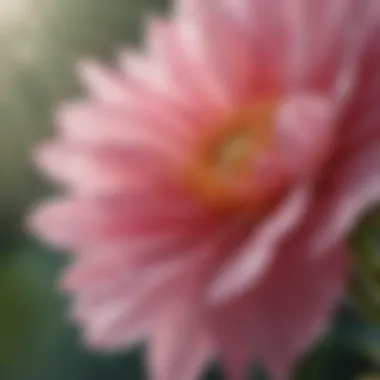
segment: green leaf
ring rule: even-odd
[[[358,376],[356,380],[380,380],[380,374],[376,374],[370,373],[372,374],[366,374]]]
[[[0,278],[1,280],[0,293],[0,334],[1,338],[0,343],[0,366],[19,359],[23,355],[29,351],[35,339],[34,335],[44,312],[45,293],[34,272],[36,269],[33,262],[30,258],[25,256],[21,257],[16,256],[11,258],[7,258],[5,263],[0,266]]]
[[[380,325],[380,209],[378,207],[366,217],[352,236],[352,245],[354,254],[353,259],[353,271],[352,280],[350,286],[350,296],[353,303],[366,320],[373,324]]]
[[[53,286],[54,268],[46,258],[45,252],[40,247],[30,243],[24,244],[19,242],[20,247],[13,247],[12,254],[3,255],[0,260],[0,349],[0,376],[1,380],[13,379],[19,379],[22,374],[28,374],[29,379],[35,367],[40,367],[46,356],[46,352],[59,334],[61,328],[60,323],[61,301]]]

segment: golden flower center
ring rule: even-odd
[[[218,124],[208,129],[206,134],[198,142],[190,163],[186,169],[186,179],[196,193],[208,202],[224,209],[249,208],[262,209],[273,203],[273,194],[265,190],[257,175],[261,161],[265,155],[269,155],[274,151],[273,120],[275,108],[275,102],[261,102],[240,111]]]

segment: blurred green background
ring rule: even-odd
[[[145,378],[140,351],[109,355],[100,355],[85,349],[81,344],[76,327],[65,320],[65,298],[55,290],[54,280],[64,264],[64,256],[49,250],[26,235],[23,226],[24,213],[32,204],[52,191],[37,175],[27,160],[33,144],[52,134],[52,114],[60,103],[78,94],[79,89],[74,76],[74,66],[79,58],[93,56],[106,60],[112,59],[113,52],[120,47],[138,43],[143,25],[143,14],[167,8],[168,0],[0,0],[0,380],[136,380]],[[331,329],[312,352],[301,361],[295,377],[301,380],[374,380],[380,378],[380,329],[376,327],[380,319],[380,298],[378,251],[379,219],[376,214],[369,217],[354,235],[352,241],[356,249],[357,271],[353,277],[351,293]],[[216,367],[206,375],[206,379],[220,379],[219,371]],[[360,314],[352,307],[359,306]],[[265,377],[257,373],[257,379]]]

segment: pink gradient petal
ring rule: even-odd
[[[218,102],[218,96],[213,87],[213,82],[209,80],[207,73],[203,73],[188,53],[186,42],[177,27],[177,23],[172,23],[170,32],[166,38],[174,52],[165,57],[175,61],[176,68],[182,71],[178,74],[182,80],[171,81],[168,75],[175,75],[172,69],[170,74],[162,71],[161,61],[155,56],[150,58],[155,60],[152,70],[148,67],[149,62],[146,57],[130,51],[120,52],[118,61],[121,69],[125,74],[130,83],[129,87],[132,103],[136,109],[146,109],[145,114],[148,112],[153,114],[173,116],[177,119],[191,120],[193,124],[207,124],[213,121],[223,109]],[[201,91],[189,92],[189,82]],[[166,81],[161,80],[164,76]]]
[[[97,106],[77,103],[69,106],[62,107],[57,114],[57,124],[62,134],[62,137],[70,142],[94,145],[107,144],[115,146],[127,147],[133,144],[141,144],[149,147],[157,146],[157,139],[163,143],[175,143],[185,145],[194,134],[191,129],[191,122],[185,118],[176,116],[175,113],[161,112],[157,113],[154,109],[150,109],[148,105],[142,103],[139,107],[129,104],[113,106]]]
[[[347,280],[348,255],[343,246],[333,248],[325,257],[313,261],[302,251],[286,251],[282,253],[271,272],[267,274],[269,281],[264,282],[250,294],[242,298],[234,300],[216,309],[210,322],[222,354],[222,360],[231,379],[240,379],[248,357],[253,352],[253,359],[265,365],[271,372],[274,380],[285,380],[290,378],[289,372],[295,359],[324,329],[336,305],[337,300],[341,297]]]
[[[353,84],[352,80],[358,55],[354,49],[361,45],[358,41],[365,23],[358,23],[358,14],[366,5],[360,4],[357,9],[351,3],[344,0],[331,1],[327,0],[316,2],[293,2],[293,6],[289,6],[289,19],[292,31],[295,53],[291,59],[290,85],[300,85],[304,88],[313,87],[322,91],[340,91],[342,87],[343,94]],[[355,18],[355,33],[349,34],[341,25],[348,23]],[[324,27],[321,30],[321,23]],[[348,81],[350,83],[342,83]]]
[[[372,41],[363,47],[363,58],[359,74],[357,80],[357,85],[360,90],[353,98],[347,107],[342,123],[341,137],[342,142],[338,148],[337,156],[345,154],[350,154],[351,150],[356,149],[360,146],[364,147],[368,144],[373,143],[375,139],[380,140],[380,134],[379,121],[380,113],[378,105],[380,97],[380,74],[377,70],[380,57],[380,49],[373,46],[378,46],[378,41],[377,37],[380,29],[377,25],[377,32]]]
[[[101,310],[108,310],[107,304],[110,303],[112,316],[118,303],[130,304],[133,294],[137,294],[136,305],[132,308],[138,312],[142,310],[150,315],[158,310],[165,310],[166,304],[171,298],[171,294],[182,299],[184,295],[184,289],[202,294],[210,273],[214,269],[212,263],[217,258],[216,254],[222,250],[229,250],[233,242],[241,232],[238,228],[243,220],[239,219],[232,225],[223,226],[212,234],[206,237],[204,241],[199,241],[190,248],[188,252],[184,252],[169,264],[164,265],[157,263],[156,267],[139,268],[137,272],[130,272],[128,277],[128,270],[123,273],[113,272],[113,281],[110,281],[109,272],[104,272],[104,277],[98,276],[98,284],[92,281],[84,284],[72,283],[73,277],[64,279],[71,282],[70,286],[79,287],[75,290],[81,296],[78,300],[74,314],[74,318],[84,322],[89,318],[88,324],[95,319],[94,315],[101,314]],[[107,331],[103,330],[107,337],[103,337],[103,342],[112,342],[117,346],[127,339],[125,334],[130,334],[134,331],[122,326],[132,319],[134,328],[140,333],[142,327],[137,329],[140,318],[146,321],[145,317],[140,316],[133,311],[132,317],[125,313],[120,318],[120,322],[110,324]],[[157,278],[162,282],[162,287],[151,283]],[[177,266],[177,270],[170,275],[166,270]],[[102,341],[100,336],[98,343],[95,342],[96,346],[100,346]],[[225,239],[219,239],[221,232],[225,235]],[[196,275],[197,281],[194,287],[194,279]],[[185,262],[178,258],[185,258]],[[103,277],[108,283],[103,282]],[[77,281],[81,278],[77,276]],[[123,333],[119,332],[122,328]]]
[[[336,155],[336,157],[349,155],[352,151],[356,151],[359,149],[365,149],[366,146],[372,144],[377,141],[380,141],[380,132],[379,123],[380,111],[376,108],[377,100],[372,99],[367,105],[360,110],[361,119],[360,120],[360,128],[353,129],[352,131],[347,131],[342,137],[343,141]],[[376,98],[380,99],[380,85],[379,87]],[[352,117],[356,117],[356,115]]]
[[[254,71],[251,66],[252,54],[252,45],[247,35],[242,29],[239,23],[235,20],[221,7],[211,3],[203,4],[199,7],[195,2],[192,7],[189,3],[187,11],[182,12],[183,29],[182,30],[184,34],[192,44],[194,57],[198,57],[198,61],[202,63],[203,67],[211,72],[215,77],[216,82],[219,83],[221,95],[223,93],[228,102],[236,103],[245,103],[247,94],[251,90],[250,86],[252,82]],[[222,43],[215,43],[216,40],[224,42]],[[223,28],[219,27],[223,24]]]
[[[142,252],[137,256],[136,252],[130,255],[129,252],[119,252],[120,256],[116,256],[116,252],[113,252],[106,267],[104,264],[107,257],[103,255],[91,255],[79,256],[79,260],[63,278],[63,285],[66,289],[75,290],[87,297],[92,298],[91,293],[98,299],[100,294],[105,297],[114,296],[119,293],[117,289],[121,290],[120,295],[124,294],[126,285],[133,285],[133,279],[140,278],[148,280],[150,271],[155,271],[155,267],[161,267],[163,263],[168,263],[172,266],[179,264],[184,260],[188,265],[186,276],[191,283],[196,269],[204,280],[198,276],[197,287],[203,287],[214,267],[213,263],[218,259],[218,255],[228,253],[237,240],[245,237],[250,229],[246,218],[239,218],[235,220],[215,226],[212,231],[189,231],[189,236],[183,236],[183,244],[174,249],[163,245],[161,250],[157,248],[155,252]],[[108,275],[112,272],[113,276]]]
[[[256,226],[256,230],[252,233],[248,240],[234,250],[231,255],[223,265],[220,271],[212,283],[209,292],[211,302],[225,302],[232,297],[235,297],[245,291],[251,289],[257,285],[270,267],[273,260],[277,247],[286,236],[299,225],[308,208],[310,200],[310,194],[308,189],[302,188],[290,195],[272,214],[268,220],[264,220],[262,225]]]
[[[110,102],[123,102],[128,99],[129,93],[125,82],[123,78],[116,70],[112,71],[107,67],[92,60],[87,60],[80,63],[78,67],[78,73],[79,77],[91,94],[101,101]]]
[[[237,96],[241,95],[242,87],[238,88],[238,93],[234,87],[239,84],[230,81],[229,74],[225,69],[225,60],[235,65],[244,65],[248,61],[240,58],[242,54],[248,58],[249,46],[244,44],[246,38],[239,31],[238,26],[233,27],[233,21],[223,17],[223,10],[215,4],[209,3],[198,6],[196,2],[189,2],[179,11],[179,18],[177,26],[179,35],[187,47],[188,58],[195,70],[199,71],[209,87],[212,91],[213,98],[218,101],[221,106],[227,109],[236,104]],[[237,75],[246,75],[245,79],[248,79],[249,72],[246,67],[240,66],[241,71]],[[223,44],[211,43],[217,39],[224,37]],[[239,54],[235,56],[234,52],[238,48]],[[226,54],[229,48],[234,50],[230,53]],[[219,28],[220,22],[225,27]],[[235,37],[239,35],[239,40]],[[224,33],[223,37],[220,33]]]
[[[173,91],[177,97],[181,95],[177,88],[172,87],[166,79],[165,73],[160,68],[157,64],[146,55],[136,52],[128,51],[124,53],[120,53],[120,63],[128,78],[130,78],[141,86],[150,89],[158,89],[161,93],[169,96],[173,96]]]
[[[248,34],[252,51],[252,71],[254,71],[254,80],[252,80],[251,95],[270,98],[275,97],[277,93],[282,93],[289,84],[288,78],[290,61],[293,57],[294,47],[292,43],[294,37],[291,33],[291,26],[295,24],[288,16],[289,10],[293,8],[289,2],[268,0],[269,1],[240,1],[234,2],[226,0],[221,3],[228,13],[232,11],[242,29]]]
[[[305,178],[316,175],[316,171],[320,170],[322,165],[330,157],[337,131],[336,123],[337,117],[335,114],[337,106],[333,104],[332,100],[320,96],[308,94],[301,94],[295,95],[287,99],[280,105],[277,116],[276,127],[281,152],[284,158],[297,177]]]
[[[369,208],[380,201],[380,142],[375,141],[373,145],[360,152],[341,163],[326,181],[325,186],[321,188],[321,195],[315,205],[309,212],[313,216],[299,233],[308,238],[307,242],[308,244],[305,248],[317,255],[321,255],[326,254],[331,246],[348,234],[354,229],[356,224]]]
[[[188,228],[208,222],[215,221],[214,216],[210,214],[198,213],[203,209],[196,205],[187,204],[183,199],[174,198],[169,192],[166,203],[158,203],[153,195],[138,196],[131,194],[127,202],[120,201],[119,197],[96,199],[70,199],[63,201],[52,201],[37,208],[31,216],[29,224],[33,232],[56,245],[61,245],[68,247],[82,248],[89,245],[94,248],[101,243],[113,244],[124,242],[134,236],[141,236],[147,238],[150,234],[159,235],[170,229],[181,232],[184,225]]]
[[[188,229],[185,234],[174,231],[168,235],[148,236],[144,238],[134,236],[128,239],[129,243],[112,249],[106,249],[91,250],[91,254],[87,254],[79,255],[79,259],[76,261],[71,270],[66,273],[61,282],[61,287],[67,290],[76,290],[81,291],[93,288],[97,290],[107,288],[109,284],[114,289],[113,283],[118,288],[120,281],[125,286],[124,278],[132,278],[132,283],[135,278],[148,270],[154,270],[154,266],[159,266],[163,262],[175,262],[182,258],[188,260],[199,260],[199,256],[203,255],[207,258],[207,252],[200,251],[200,246],[205,242],[210,240],[210,236],[217,235],[220,231],[220,226],[214,226],[211,228],[202,225],[198,225]]]
[[[132,338],[129,334],[126,339],[127,334],[141,333],[146,327],[147,320],[144,316],[150,316],[148,321],[153,321],[160,310],[165,310],[167,302],[171,302],[171,295],[187,299],[183,292],[187,288],[193,295],[193,290],[199,295],[199,290],[203,290],[204,284],[213,266],[207,265],[216,258],[216,253],[223,249],[228,249],[230,240],[236,238],[236,233],[242,233],[238,227],[245,221],[240,218],[234,224],[228,223],[202,241],[194,245],[189,252],[187,265],[182,265],[185,261],[174,260],[171,266],[163,266],[164,271],[157,271],[157,276],[152,276],[144,273],[145,269],[141,273],[140,278],[145,284],[139,281],[123,282],[123,290],[114,303],[116,294],[114,289],[112,299],[105,296],[99,299],[99,289],[94,291],[95,303],[94,305],[91,294],[84,290],[83,285],[79,291],[84,297],[82,301],[78,303],[74,316],[80,320],[94,314],[100,314],[103,309],[108,315],[118,318],[122,310],[118,308],[117,304],[122,302],[119,297],[124,298],[126,293],[130,295],[125,301],[129,306],[132,298],[132,306],[131,313],[124,313],[120,318],[120,323],[113,323],[104,325],[104,329],[108,326],[112,331],[101,330],[107,337],[100,335],[98,339],[88,341],[91,345],[101,346],[111,341],[114,347]],[[183,267],[172,272],[172,276],[164,269],[179,266]],[[110,309],[103,304],[110,299],[112,303]],[[122,325],[124,330],[122,334],[115,335]],[[193,286],[193,276],[197,275],[197,285]],[[155,286],[151,284],[157,277],[160,283]],[[124,288],[128,282],[133,289]],[[90,329],[88,339],[94,338]],[[220,240],[221,233],[227,238]],[[88,307],[100,308],[92,311]],[[136,292],[136,297],[130,297]],[[187,303],[192,304],[188,299]],[[91,316],[91,321],[95,320]],[[155,271],[154,267],[150,269]],[[124,303],[124,312],[126,308]],[[139,314],[143,311],[143,315]]]
[[[216,112],[221,112],[222,110],[216,99],[212,89],[208,84],[208,78],[206,75],[204,80],[200,80],[200,76],[204,75],[200,70],[196,68],[197,64],[192,61],[189,58],[185,42],[179,33],[176,25],[171,24],[158,20],[150,20],[147,36],[147,42],[156,64],[165,72],[166,77],[170,84],[176,88],[181,97],[197,111],[197,116],[204,123],[212,122]]]
[[[217,104],[215,92],[210,95],[208,95],[209,91],[208,77],[203,74],[204,80],[202,86],[203,91],[207,91],[208,102],[211,106],[207,107],[204,103],[200,103],[200,99],[198,93],[192,93],[188,94],[188,89],[187,82],[183,79],[179,82],[175,83],[167,78],[169,74],[163,72],[158,60],[154,62],[148,61],[146,57],[129,51],[118,55],[121,68],[126,72],[127,78],[135,84],[131,88],[131,93],[134,98],[134,104],[137,109],[145,105],[152,114],[161,113],[166,110],[173,113],[173,117],[189,119],[195,124],[199,123],[204,124],[208,123],[217,116],[217,112],[222,112],[222,108]],[[177,30],[173,30],[170,36],[178,46],[178,50],[175,51],[175,59],[180,59],[185,43],[182,39]],[[180,74],[189,81],[192,80],[194,84],[200,81],[199,76],[192,78],[194,71],[191,66],[188,70],[186,63],[181,65],[183,72]],[[202,98],[206,98],[201,94]],[[173,75],[172,70],[170,75]]]
[[[130,161],[131,155],[126,152],[118,152],[114,149],[110,150],[102,149],[82,149],[76,148],[71,145],[58,145],[48,144],[39,148],[36,152],[36,161],[38,165],[44,172],[57,181],[68,185],[79,192],[92,193],[92,194],[107,193],[116,194],[121,191],[133,188],[147,188],[151,182],[143,175],[139,171],[131,172],[131,170],[126,170],[125,165],[126,159]]]
[[[141,339],[141,334],[146,334],[152,324],[163,310],[165,310],[170,299],[175,296],[184,283],[189,266],[184,261],[170,263],[152,270],[144,276],[139,275],[138,281],[130,282],[129,287],[125,287],[123,292],[119,291],[114,297],[98,297],[98,292],[91,294],[85,293],[82,300],[79,296],[73,315],[76,320],[87,325],[86,334],[86,340],[91,346],[105,349],[110,348],[119,348],[134,343],[136,339]],[[94,316],[89,320],[89,315]]]
[[[73,190],[79,193],[98,195],[106,194],[110,195],[124,193],[143,191],[151,189],[152,185],[162,185],[164,181],[162,170],[166,165],[167,175],[173,172],[172,162],[166,157],[161,154],[149,149],[145,152],[136,148],[126,149],[106,146],[84,147],[76,145],[51,142],[41,146],[35,150],[35,160],[37,164],[46,174],[56,181],[69,186]]]
[[[202,369],[212,353],[210,342],[205,331],[203,331],[200,319],[200,307],[191,296],[183,297],[179,300],[174,300],[165,312],[156,321],[149,348],[149,365],[152,376],[155,380],[193,380]]]

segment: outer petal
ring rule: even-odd
[[[243,367],[252,353],[255,360],[261,363],[272,372],[274,380],[289,380],[291,368],[298,355],[321,333],[338,300],[342,295],[348,275],[348,254],[343,247],[339,246],[330,251],[330,254],[317,260],[311,260],[307,252],[299,251],[279,251],[279,258],[273,269],[262,282],[261,286],[255,289],[251,294],[231,302],[215,310],[210,323],[215,335],[216,343],[220,346],[222,362],[233,380],[241,380],[244,372]]]
[[[171,23],[158,20],[151,20],[148,30],[147,40],[152,57],[156,62],[159,67],[164,73],[168,82],[188,104],[192,105],[197,112],[197,120],[202,124],[210,123],[221,110],[221,105],[218,96],[215,92],[215,86],[203,68],[199,66],[199,62],[193,59],[187,48],[185,38],[179,31],[178,23],[173,22]]]
[[[186,306],[194,307],[193,312],[200,312],[200,299],[203,295],[205,285],[208,281],[210,274],[214,272],[215,262],[219,255],[229,251],[245,228],[246,221],[239,218],[234,223],[225,222],[215,230],[208,233],[200,234],[185,246],[179,247],[170,257],[162,258],[169,253],[156,251],[157,258],[149,260],[141,265],[134,265],[127,251],[125,261],[122,256],[114,257],[84,255],[79,257],[79,263],[77,262],[64,278],[63,284],[65,289],[74,290],[78,297],[78,303],[74,312],[74,317],[86,326],[88,342],[102,348],[126,346],[137,337],[151,329],[151,322],[159,318],[161,312],[169,309],[171,314],[175,309],[171,304],[177,300],[184,301]],[[190,291],[191,295],[190,300],[187,295]],[[198,355],[195,351],[191,355]],[[197,347],[199,342],[194,342]],[[107,265],[106,259],[110,261]]]
[[[90,93],[94,98],[104,102],[124,102],[130,96],[125,78],[114,70],[113,71],[96,62],[88,60],[88,61],[83,62],[79,65],[78,72],[80,78]]]
[[[90,147],[72,144],[48,143],[36,149],[35,160],[44,173],[56,181],[68,186],[72,192],[90,195],[128,195],[132,192],[152,190],[152,186],[161,187],[167,176],[175,174],[173,160],[146,145],[146,149],[137,149],[131,142],[128,148],[103,146]],[[166,174],[163,169],[166,168]]]
[[[253,71],[251,66],[252,58],[252,46],[247,35],[241,28],[239,23],[233,18],[218,4],[210,2],[188,1],[183,1],[179,13],[178,30],[187,46],[189,59],[203,71],[207,73],[207,77],[212,80],[215,91],[215,96],[227,107],[238,105],[246,101],[247,89],[252,90]],[[247,92],[252,96],[252,91]]]
[[[299,224],[306,212],[310,199],[310,195],[307,189],[302,188],[290,195],[288,199],[272,214],[262,224],[255,227],[257,230],[252,232],[250,236],[245,243],[240,243],[231,253],[213,282],[209,291],[211,302],[219,302],[241,293],[247,291],[247,288],[255,286],[265,274],[272,263],[276,252],[277,247],[286,236]]]
[[[144,238],[161,236],[169,231],[178,233],[183,236],[191,228],[198,226],[204,227],[213,223],[212,215],[208,214],[200,207],[193,204],[194,208],[187,202],[167,190],[165,195],[159,191],[154,194],[140,194],[132,193],[127,195],[125,199],[118,197],[90,198],[75,198],[46,203],[36,209],[30,218],[30,225],[33,232],[55,245],[73,248],[91,247],[95,249],[100,244],[112,244],[131,242],[136,242],[136,238]]]
[[[85,291],[81,290],[77,293],[77,298],[73,313],[73,318],[84,326],[86,340],[90,346],[105,349],[115,349],[128,347],[139,339],[148,335],[157,318],[170,307],[170,300],[177,295],[179,289],[183,288],[190,263],[182,262],[165,263],[155,268],[151,268],[147,273],[138,275],[128,283],[124,280],[124,286],[119,281],[119,289],[114,286],[105,292],[98,289]]]
[[[369,40],[370,42],[362,47],[362,54],[361,65],[357,82],[357,87],[347,108],[340,127],[340,141],[338,155],[346,154],[360,146],[364,146],[373,143],[375,140],[380,141],[380,110],[379,106],[380,92],[380,70],[378,70],[380,57],[380,47],[378,41],[378,37],[380,30],[379,22],[373,30],[373,34]],[[379,8],[373,10],[373,14],[378,14]],[[379,7],[379,3],[373,2],[375,6]]]
[[[240,26],[249,37],[252,52],[252,65],[251,70],[254,79],[251,86],[252,95],[267,96],[271,97],[283,92],[287,83],[287,76],[289,69],[289,60],[293,54],[291,27],[294,23],[287,18],[287,14],[290,8],[292,8],[288,2],[273,0],[256,0],[252,1],[248,0],[236,1],[222,0],[221,2],[229,14],[236,17]]]
[[[291,96],[283,101],[279,108],[276,121],[276,129],[278,141],[283,158],[293,172],[296,178],[309,178],[315,176],[320,170],[323,163],[330,157],[337,132],[336,124],[338,111],[337,106],[331,99],[317,95],[305,93]]]
[[[56,119],[60,134],[64,140],[72,143],[90,145],[108,145],[120,147],[127,147],[137,143],[154,146],[156,141],[160,141],[164,138],[169,142],[182,143],[195,134],[191,129],[192,124],[191,119],[178,115],[178,110],[161,107],[160,111],[143,102],[138,105],[126,102],[122,105],[110,105],[90,103],[86,104],[76,103],[62,107],[57,113]]]
[[[360,217],[373,205],[380,202],[380,143],[376,141],[371,146],[365,147],[363,151],[354,154],[337,164],[318,190],[315,204],[310,211],[310,218],[299,233],[305,243],[305,250],[317,254],[326,254],[334,244],[348,235],[359,221]]]
[[[255,47],[254,61],[258,66],[258,70],[269,88],[306,89],[323,90],[338,89],[342,83],[348,78],[347,74],[351,75],[359,57],[370,19],[375,12],[371,11],[371,0],[366,0],[359,3],[351,0],[322,0],[318,1],[286,0],[244,0],[236,1],[222,0],[223,7],[236,16],[240,23],[250,34],[251,42]],[[343,85],[345,89],[353,83]]]
[[[210,357],[212,352],[210,341],[208,336],[201,323],[202,307],[192,296],[181,295],[181,299],[174,300],[164,313],[157,318],[149,347],[149,364],[151,371],[153,380],[193,380],[199,376]]]
[[[310,88],[321,91],[336,90],[338,94],[342,94],[351,88],[354,83],[356,66],[361,55],[360,50],[363,44],[365,33],[368,29],[366,24],[369,15],[368,8],[368,0],[360,3],[349,0],[333,0],[309,1],[295,0],[290,2],[285,0],[285,7],[288,11],[286,15],[291,29],[292,49],[292,56],[290,57],[289,86],[293,87]]]

